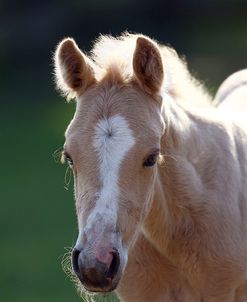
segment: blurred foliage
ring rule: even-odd
[[[233,71],[246,67],[247,39],[247,1],[235,0],[191,0],[183,1],[112,0],[30,1],[0,1],[0,91],[1,111],[0,128],[1,150],[0,198],[1,202],[0,221],[0,302],[51,302],[80,301],[72,284],[63,272],[61,266],[62,255],[67,251],[63,247],[72,247],[77,237],[77,228],[74,210],[72,183],[67,192],[64,188],[65,167],[55,163],[52,154],[63,145],[63,132],[74,111],[74,104],[67,105],[55,92],[52,77],[52,55],[57,42],[65,36],[73,36],[84,51],[89,51],[93,40],[101,33],[118,34],[125,30],[144,33],[164,43],[169,43],[181,54],[186,56],[191,71],[198,77],[204,80],[210,91],[214,92],[221,81]]]

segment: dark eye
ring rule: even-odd
[[[66,161],[69,167],[72,168],[73,167],[73,163],[72,159],[68,156],[66,156]]]
[[[68,166],[72,168],[73,166],[73,161],[69,155],[65,152],[63,152],[62,155],[61,162],[64,163],[66,162],[68,165]]]
[[[156,153],[149,155],[145,160],[143,163],[143,166],[146,167],[150,167],[154,166],[157,160],[158,154]]]

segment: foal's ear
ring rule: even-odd
[[[157,45],[153,42],[147,38],[143,37],[138,37],[136,42],[136,46],[133,57],[133,69],[136,77],[139,83],[149,94],[154,94],[158,93],[161,87],[163,80],[164,75],[162,57],[159,49]]]
[[[73,98],[87,89],[91,85],[95,82],[94,71],[93,73],[92,63],[80,50],[73,39],[67,38],[60,42],[56,50],[55,55],[55,74],[56,78],[57,86],[67,97],[69,99]]]

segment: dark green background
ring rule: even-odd
[[[62,146],[64,130],[73,113],[74,104],[68,104],[55,92],[52,77],[52,55],[58,41],[67,36],[74,37],[82,49],[88,51],[93,40],[101,33],[118,34],[125,30],[144,33],[164,43],[169,43],[181,54],[186,56],[190,69],[195,75],[203,80],[212,93],[223,79],[233,71],[246,67],[247,60],[247,2],[239,0],[177,1],[116,0],[30,1],[6,1],[0,1],[0,100],[1,104],[0,127],[0,152],[1,156],[0,177],[0,302],[73,302],[80,301],[72,284],[63,272],[61,266],[62,255],[66,252],[64,247],[71,247],[76,240],[77,230],[74,208],[72,182],[68,191],[64,189],[64,181],[65,167],[55,163],[52,155],[54,151]]]

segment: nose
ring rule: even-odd
[[[114,283],[113,281],[118,271],[120,263],[120,259],[118,251],[116,249],[112,249],[104,253],[104,257],[95,256],[92,252],[87,252],[87,253],[82,250],[81,251],[75,248],[73,249],[72,256],[72,263],[73,269],[75,273],[81,282],[88,290],[93,291],[110,291],[114,289]]]

